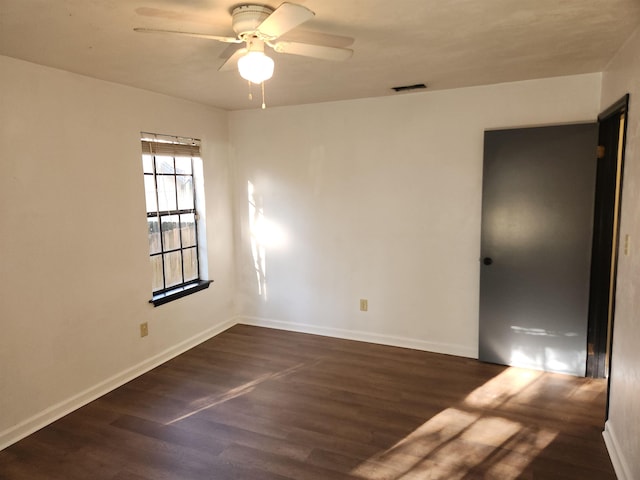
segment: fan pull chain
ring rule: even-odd
[[[248,99],[251,101],[253,99],[252,90],[252,82],[250,81],[248,81],[249,90]]]
[[[265,93],[264,80],[261,84],[262,96],[262,108],[263,110],[266,109],[265,98]]]

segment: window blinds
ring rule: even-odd
[[[141,141],[143,154],[158,155],[164,155],[178,157],[200,157],[200,144],[184,144],[178,143],[156,142],[143,140]]]

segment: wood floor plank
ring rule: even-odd
[[[536,479],[616,479],[602,437],[606,382],[486,364],[471,359],[299,333],[238,325],[134,380],[0,452],[0,480],[87,480],[283,480]]]

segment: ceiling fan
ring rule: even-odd
[[[251,83],[260,84],[272,77],[274,68],[274,60],[265,54],[265,45],[271,48],[278,53],[298,55],[333,61],[344,61],[351,57],[353,50],[333,46],[278,40],[281,36],[314,17],[316,13],[301,5],[285,2],[275,10],[265,5],[245,4],[235,7],[232,11],[232,27],[237,36],[233,37],[179,31],[142,28],[135,28],[135,32],[150,33],[162,33],[202,38],[233,44],[245,43],[245,47],[238,49],[218,70],[229,70],[237,65],[240,75]]]

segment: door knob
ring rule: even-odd
[[[482,259],[484,265],[490,265],[494,262],[493,261],[491,257],[484,257],[483,260]]]

